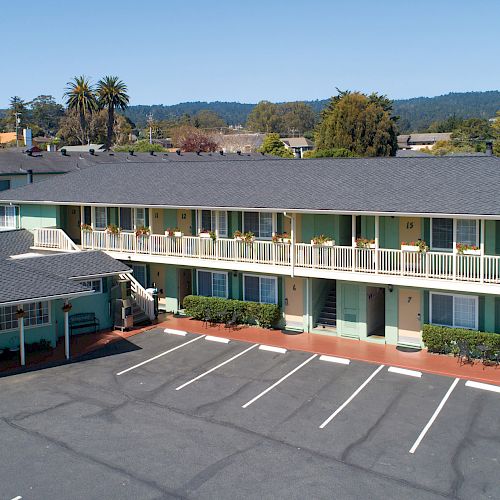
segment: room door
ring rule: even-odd
[[[192,273],[191,269],[178,269],[178,291],[179,309],[183,308],[183,301],[186,296],[192,294]]]
[[[422,237],[421,218],[415,217],[401,217],[399,224],[399,236],[401,242],[408,242],[415,241]]]
[[[398,326],[398,343],[414,345],[420,346],[422,341],[421,328],[421,294],[420,290],[414,289],[399,289]]]
[[[76,243],[80,243],[81,237],[81,210],[80,206],[67,206],[67,233],[70,238]]]

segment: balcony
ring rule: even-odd
[[[214,240],[207,238],[191,236],[173,237],[156,234],[137,236],[133,233],[123,232],[116,234],[96,230],[82,231],[81,250],[97,249],[103,250],[118,259],[212,268],[270,273],[276,274],[393,284],[455,290],[466,290],[487,293],[500,293],[500,256],[478,255],[466,255],[454,253],[429,251],[424,253],[394,249],[359,248],[350,246],[319,246],[303,243],[290,244],[267,241],[255,241],[248,243],[240,240],[221,238]],[[35,248],[41,249],[66,250],[72,242],[62,230],[43,228],[35,231]]]

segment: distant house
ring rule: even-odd
[[[304,152],[312,150],[314,146],[313,142],[309,140],[304,137],[292,137],[288,138],[282,138],[281,141],[285,144],[285,148],[293,152],[296,158],[303,158]]]
[[[397,138],[398,145],[398,149],[409,150],[418,150],[426,148],[431,148],[439,141],[449,141],[451,138],[451,133],[415,133],[417,134],[403,135],[399,135]]]
[[[217,142],[220,149],[221,150],[226,153],[237,153],[235,152],[250,153],[257,152],[261,146],[265,137],[265,134],[259,133],[237,133],[233,134],[221,134],[214,136],[215,141]]]

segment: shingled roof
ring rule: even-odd
[[[359,213],[450,214],[500,216],[500,198],[497,193],[500,182],[500,158],[490,156],[478,157],[432,157],[335,158],[301,160],[295,159],[266,159],[259,161],[207,161],[165,162],[106,164],[0,193],[0,202],[64,204],[97,204],[121,206],[141,206],[236,209],[268,209],[275,210]]]

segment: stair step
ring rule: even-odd
[[[330,318],[336,318],[336,313],[334,312],[327,312],[323,311],[319,316],[320,320],[322,318],[332,319]]]
[[[318,327],[319,326],[336,326],[336,320],[325,320],[321,321],[321,320],[317,322]]]

